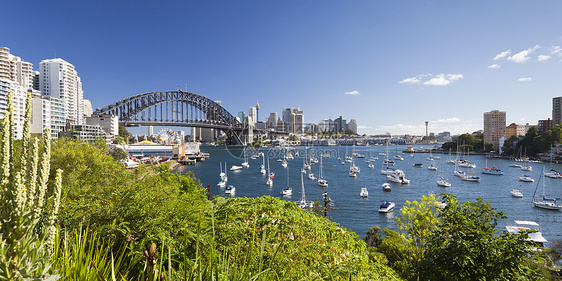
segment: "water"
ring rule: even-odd
[[[488,159],[488,166],[502,168],[505,174],[500,176],[481,174],[481,168],[486,166],[486,157],[472,154],[469,160],[478,166],[471,171],[482,178],[480,182],[466,182],[453,175],[454,165],[448,165],[444,162],[456,156],[435,154],[443,159],[434,160],[440,171],[429,171],[429,154],[423,153],[416,154],[416,160],[408,154],[402,154],[403,146],[389,146],[389,158],[396,154],[403,155],[404,161],[396,160],[395,168],[403,170],[411,183],[406,185],[392,184],[392,192],[383,192],[381,185],[386,182],[386,176],[380,173],[382,162],[385,156],[379,155],[380,151],[386,153],[386,146],[373,146],[369,147],[356,147],[355,151],[366,156],[366,158],[355,158],[355,164],[362,170],[355,179],[348,176],[350,163],[341,164],[337,159],[338,154],[343,160],[347,147],[316,147],[306,150],[316,156],[322,151],[332,154],[331,158],[323,158],[323,174],[330,184],[328,188],[319,187],[316,181],[309,180],[305,174],[304,179],[307,200],[314,201],[321,198],[324,191],[328,192],[330,198],[336,202],[335,208],[328,213],[331,220],[357,233],[361,239],[372,225],[397,230],[394,217],[399,215],[399,209],[409,201],[419,200],[422,195],[448,193],[454,193],[460,201],[475,201],[478,196],[491,203],[492,207],[506,214],[509,219],[500,221],[497,230],[504,231],[506,224],[511,224],[515,220],[530,220],[539,223],[544,237],[550,241],[561,239],[562,221],[562,212],[535,208],[532,204],[531,200],[544,166],[562,171],[562,165],[552,165],[537,163],[529,163],[533,168],[533,172],[524,172],[517,168],[509,167],[510,161],[502,159]],[[254,160],[248,158],[250,167],[234,172],[228,171],[228,183],[236,186],[236,197],[257,197],[267,195],[289,201],[297,201],[301,199],[301,170],[303,166],[304,147],[296,147],[293,151],[300,151],[301,156],[288,160],[289,184],[293,189],[292,196],[283,196],[279,193],[287,184],[287,170],[276,160],[283,156],[278,148],[259,148],[269,159],[271,172],[275,172],[274,184],[271,188],[265,185],[268,176],[260,173],[259,167],[262,163],[262,157]],[[210,185],[211,196],[225,196],[224,189],[218,187],[220,169],[219,163],[227,163],[228,170],[233,165],[239,165],[244,161],[242,148],[206,147],[201,149],[212,154],[207,161],[191,166],[181,166],[175,171],[181,174],[191,170],[204,186]],[[562,197],[562,179],[545,178],[546,192],[557,198]],[[395,211],[382,215],[377,211],[383,199],[396,203]],[[452,184],[449,188],[438,187],[435,182],[439,174],[449,179]],[[364,160],[369,158],[369,153],[379,158],[374,164],[374,168],[370,169]],[[527,174],[535,179],[535,183],[519,182],[517,176]],[[515,188],[523,192],[524,198],[513,198],[509,192]],[[368,187],[369,195],[366,199],[359,196],[362,187]],[[312,165],[312,172],[318,177],[320,167],[320,163]],[[412,167],[413,162],[423,163],[423,168]],[[537,193],[542,195],[542,179]],[[430,147],[414,146],[414,149]],[[349,155],[353,147],[348,147]]]

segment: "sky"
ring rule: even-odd
[[[357,119],[359,134],[425,134],[425,121],[429,121],[429,132],[459,134],[483,129],[483,112],[494,110],[507,111],[507,123],[537,124],[537,120],[551,118],[552,98],[562,96],[562,1],[388,1],[384,0],[338,1],[323,0],[295,1],[140,1],[44,1],[4,0],[1,5],[3,12],[0,21],[0,46],[9,47],[12,54],[34,64],[36,70],[41,60],[59,57],[73,64],[82,80],[85,98],[90,100],[94,109],[104,107],[119,100],[141,93],[182,89],[219,101],[235,116],[240,109],[246,112],[259,101],[261,121],[272,112],[280,112],[287,107],[298,107],[304,111],[305,124],[329,118]]]

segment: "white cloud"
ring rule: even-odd
[[[415,77],[410,77],[412,78],[407,78],[399,82],[400,83],[404,84],[402,83],[416,84],[420,83],[421,80],[419,78]]]
[[[508,51],[501,52],[501,53],[496,55],[493,59],[493,60],[497,60],[505,57],[511,54],[511,50],[506,50]]]
[[[357,91],[352,91],[350,92],[346,92],[343,94],[348,95],[359,95],[361,94]]]
[[[523,78],[519,78],[518,81],[523,82],[527,82],[532,81],[532,78],[530,77],[521,77]]]
[[[407,78],[398,83],[418,84],[423,82],[423,85],[440,86],[445,86],[464,77],[462,74],[446,74],[442,73],[437,75],[427,74],[421,74],[415,77]]]
[[[443,119],[439,119],[434,121],[430,121],[430,123],[456,123],[461,121],[460,119],[456,117],[452,117],[452,118]]]
[[[545,61],[550,59],[551,57],[552,56],[544,55],[539,55],[538,57],[538,61]]]
[[[358,125],[357,128],[360,129],[369,129],[373,127],[362,125]]]
[[[562,47],[558,46],[554,46],[550,48],[552,49],[551,54],[554,55],[562,56]]]
[[[488,68],[495,69],[502,67],[501,66],[497,64],[493,64],[493,65],[488,66]]]
[[[530,54],[534,52],[537,49],[541,47],[538,45],[536,45],[532,48],[530,48],[508,57],[508,60],[518,63],[523,63],[528,60],[530,59]]]

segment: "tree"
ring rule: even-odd
[[[524,240],[528,235],[514,235],[504,232],[497,236],[495,228],[499,220],[508,218],[502,213],[498,212],[480,198],[475,202],[460,203],[453,194],[444,194],[443,199],[447,206],[437,215],[440,222],[439,227],[432,232],[427,242],[424,256],[418,267],[419,279],[424,280],[518,280],[540,279],[540,273],[526,265],[528,256],[533,254]]]
[[[490,142],[486,142],[484,145],[484,151],[486,152],[493,151],[494,149],[494,144]]]

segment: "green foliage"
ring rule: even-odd
[[[484,145],[484,151],[487,152],[494,151],[494,144],[490,142],[486,142]]]
[[[497,236],[495,228],[499,219],[507,218],[503,213],[498,212],[480,198],[475,202],[459,203],[454,195],[446,194],[442,196],[447,205],[439,214],[440,225],[431,234],[428,239],[424,256],[418,267],[419,278],[425,280],[535,280],[540,278],[540,274],[525,264],[530,251],[528,245],[524,242],[525,235],[514,235],[504,232]]]
[[[215,205],[216,229],[216,235],[221,238],[219,248],[227,251],[233,245],[242,246],[243,253],[256,237],[264,237],[263,260],[265,264],[270,264],[271,271],[282,280],[307,279],[352,278],[356,280],[368,280],[397,279],[388,268],[381,264],[369,262],[365,244],[357,239],[356,234],[338,226],[334,223],[311,212],[301,210],[293,203],[269,197],[253,198],[254,199],[242,198],[231,199]],[[259,272],[259,264],[245,264],[242,259],[237,259],[233,264],[244,264],[251,267],[252,272]]]
[[[58,276],[49,276],[48,271],[51,265],[50,258],[53,250],[56,227],[55,221],[57,217],[61,192],[61,184],[62,170],[56,170],[55,183],[52,192],[52,200],[46,201],[51,192],[47,190],[47,181],[49,177],[50,135],[50,129],[45,129],[45,136],[41,141],[31,138],[30,131],[31,105],[31,94],[27,98],[23,135],[22,141],[18,142],[22,147],[14,147],[13,136],[13,116],[12,97],[11,92],[8,97],[7,109],[4,113],[1,127],[0,200],[0,280],[38,280],[45,278],[58,279]],[[14,151],[19,151],[21,157],[15,157]]]

